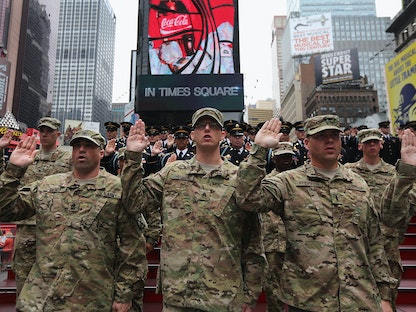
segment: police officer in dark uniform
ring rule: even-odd
[[[142,162],[145,174],[143,175],[146,176],[158,172],[161,168],[161,157],[163,157],[163,148],[162,143],[160,139],[160,127],[156,126],[149,126],[145,129],[150,145],[142,152]]]
[[[383,147],[379,153],[380,157],[386,162],[390,164],[395,165],[398,159],[401,157],[400,152],[401,147],[401,143],[398,137],[394,136],[390,133],[390,121],[383,121],[378,124],[379,128],[383,135],[383,141],[384,139]]]
[[[118,129],[120,128],[120,124],[116,122],[110,121],[104,123],[105,129],[106,129],[106,133],[107,141],[114,139],[116,140],[116,151],[118,151],[118,149],[124,147],[123,143],[122,143],[118,137]]]
[[[293,147],[295,154],[295,164],[296,166],[300,166],[304,164],[304,163],[308,158],[308,152],[304,145],[305,134],[304,129],[303,121],[298,121],[293,124],[295,131],[296,139],[293,143]]]
[[[229,129],[234,125],[238,123],[238,121],[234,120],[226,120],[225,122],[224,120],[223,128],[225,132],[225,138],[220,143],[220,147],[221,155],[223,155],[223,152],[227,151],[230,146],[230,136]]]
[[[191,159],[194,155],[193,151],[189,147],[189,138],[191,130],[188,126],[178,126],[173,128],[174,142],[173,151],[164,155],[161,159],[162,167],[165,166],[171,156],[174,155],[176,156],[176,160],[186,160]]]
[[[245,148],[245,144],[244,127],[241,123],[236,123],[228,127],[228,131],[230,135],[230,144],[227,148],[222,151],[221,155],[229,159],[229,161],[238,166],[239,164],[249,156],[249,151]]]
[[[126,145],[126,141],[129,134],[130,128],[132,125],[132,123],[127,121],[125,121],[120,123],[120,128],[121,130],[120,137],[118,140],[119,144],[123,146],[121,147],[125,147]]]

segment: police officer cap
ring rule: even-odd
[[[409,129],[410,128],[414,130],[416,130],[416,121],[410,121],[405,124],[405,129]]]
[[[191,129],[189,127],[185,126],[176,126],[178,127],[174,127],[173,130],[175,139],[182,138],[189,138],[189,133],[190,135]]]
[[[169,131],[172,127],[166,126],[164,125],[163,124],[160,128],[161,133],[168,133]]]
[[[224,123],[224,118],[222,113],[218,110],[214,108],[209,107],[205,107],[198,110],[193,114],[192,119],[192,127],[195,127],[195,125],[200,118],[205,117],[210,117],[212,118],[222,127]]]
[[[382,132],[378,129],[373,129],[366,129],[360,130],[357,134],[357,138],[359,143],[364,143],[371,140],[376,140],[383,141],[383,137]]]
[[[296,129],[294,130],[300,131],[304,131],[304,126],[303,121],[298,121],[294,123],[293,126]]]
[[[290,142],[279,142],[278,146],[275,148],[274,148],[272,152],[273,156],[277,156],[286,154],[295,155],[295,154],[293,150],[293,144]]]
[[[104,123],[105,129],[109,131],[116,131],[119,127],[120,129],[120,124],[119,124],[115,122],[109,121]]]
[[[242,136],[244,135],[245,127],[244,125],[237,122],[237,123],[234,124],[230,126],[229,127],[227,131],[229,132],[231,136]]]
[[[384,121],[382,122],[381,122],[378,124],[379,128],[389,128],[390,122],[391,121]]]
[[[280,132],[287,134],[289,134],[292,128],[293,128],[293,124],[287,121],[282,121],[281,129]]]
[[[105,146],[105,140],[103,136],[99,133],[92,130],[80,130],[74,134],[69,144],[72,146],[74,145],[76,141],[83,139],[87,140],[95,144],[101,148],[102,150]]]
[[[358,132],[359,131],[364,129],[368,129],[368,126],[364,125],[361,125],[357,127]]]
[[[335,115],[319,115],[321,116],[317,116],[309,118],[305,121],[305,134],[308,136],[313,135],[322,131],[329,130],[337,130],[341,132],[343,130],[340,128],[339,121],[339,117]]]
[[[49,128],[55,130],[59,129],[61,125],[61,122],[57,119],[50,117],[44,117],[39,120],[37,128],[39,129],[40,127],[44,126]]]
[[[147,126],[145,130],[147,135],[159,135],[160,133],[160,128],[157,126]]]

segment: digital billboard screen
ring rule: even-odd
[[[230,74],[238,72],[235,65],[239,57],[236,42],[236,24],[237,0],[149,0],[148,31],[150,75],[189,74]]]

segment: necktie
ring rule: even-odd
[[[179,154],[179,155],[178,159],[182,159],[183,157],[183,153],[182,150]]]

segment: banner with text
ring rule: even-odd
[[[138,105],[135,111],[168,111],[185,110],[192,111],[202,107],[208,106],[217,108],[223,111],[242,111],[244,108],[243,83],[243,78],[242,74],[223,74],[221,75],[168,75],[162,76],[142,75],[138,76],[138,87],[137,91]]]
[[[235,40],[235,29],[237,29],[236,16],[237,0],[149,0],[148,31],[150,75],[185,74],[212,74],[235,73],[235,62],[238,58]]]
[[[400,53],[388,63],[387,63],[385,68],[387,89],[389,105],[389,113],[393,126],[393,130],[397,129],[402,124],[404,124],[409,121],[416,121],[416,43],[415,41],[411,45]]]
[[[315,77],[316,81],[316,86],[323,84],[327,84],[351,80],[360,79],[360,74],[359,65],[358,52],[357,48],[353,48],[347,50],[324,53],[314,56]]]
[[[290,18],[290,28],[291,50],[292,56],[301,56],[324,52],[332,51],[334,49],[331,14],[327,13],[326,14],[295,18]]]

